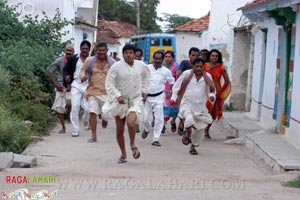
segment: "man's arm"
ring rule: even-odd
[[[107,77],[106,75],[105,87],[109,101],[113,101],[115,99],[119,99],[117,98],[121,97],[121,93],[115,86],[115,80],[117,77],[117,73],[118,75],[117,68],[118,68],[114,63],[108,72]]]
[[[58,64],[58,60],[56,60],[47,68],[49,77],[52,83],[57,90],[62,92],[63,91],[63,87],[57,83],[56,78],[55,80],[54,72],[59,68]]]
[[[70,56],[66,64],[64,65],[63,70],[63,75],[64,85],[70,84],[72,80],[71,77],[72,79],[71,74],[72,76],[72,70],[73,64],[75,60],[77,55],[76,54],[71,56]]]

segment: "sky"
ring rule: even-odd
[[[175,14],[177,14],[181,16],[185,16],[193,18],[200,18],[205,15],[210,11],[211,0],[160,0],[160,4],[158,5],[157,10],[158,16],[161,16],[162,13]]]

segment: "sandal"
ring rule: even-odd
[[[194,148],[192,149],[190,149],[189,153],[192,155],[198,155],[198,153],[196,149]]]
[[[144,139],[147,138],[147,137],[149,133],[150,132],[148,132],[145,130],[144,130],[141,136],[143,140]]]
[[[166,127],[164,126],[166,125],[164,125],[161,132],[163,134],[165,134]]]
[[[126,163],[128,161],[126,159],[123,155],[119,158],[118,163],[123,164],[121,163]]]
[[[97,138],[91,137],[93,138],[91,138],[86,142],[90,143],[94,143],[97,142]]]
[[[191,143],[191,138],[190,138],[186,135],[186,131],[184,135],[183,133],[182,142],[184,145],[187,145]]]
[[[60,134],[64,134],[65,133],[65,129],[61,129],[57,132]]]
[[[151,144],[154,146],[160,147],[162,145],[158,142],[160,141],[155,141]]]
[[[133,158],[136,159],[138,159],[140,157],[140,153],[137,147],[133,147],[132,150],[133,154]]]
[[[103,119],[102,120],[102,124],[101,124],[103,129],[107,128],[108,123],[109,122]]]
[[[177,126],[176,128],[176,123],[174,122],[173,124],[171,120],[171,130],[172,132],[176,132]]]

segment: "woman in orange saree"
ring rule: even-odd
[[[214,83],[216,88],[216,100],[214,104],[213,104],[208,101],[207,101],[206,105],[209,112],[214,120],[218,120],[222,118],[222,110],[224,103],[226,99],[229,95],[231,90],[231,86],[228,74],[223,64],[221,52],[216,49],[212,49],[209,53],[209,62],[205,63],[205,70],[211,74]],[[209,130],[212,124],[209,124],[205,130],[205,137],[209,139],[211,138],[210,133],[209,135]]]

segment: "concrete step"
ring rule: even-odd
[[[0,171],[6,168],[10,168],[13,164],[13,158],[14,156],[12,152],[0,152]]]
[[[248,117],[247,113],[239,112],[225,112],[224,115],[223,122],[225,129],[233,136],[235,136],[239,139],[235,139],[228,141],[226,141],[225,144],[245,144],[246,148],[260,159],[267,165],[277,172],[281,172],[293,170],[300,170],[300,150],[296,148],[291,144],[286,141],[280,134],[273,133],[269,130],[263,129],[260,123],[256,120]]]

